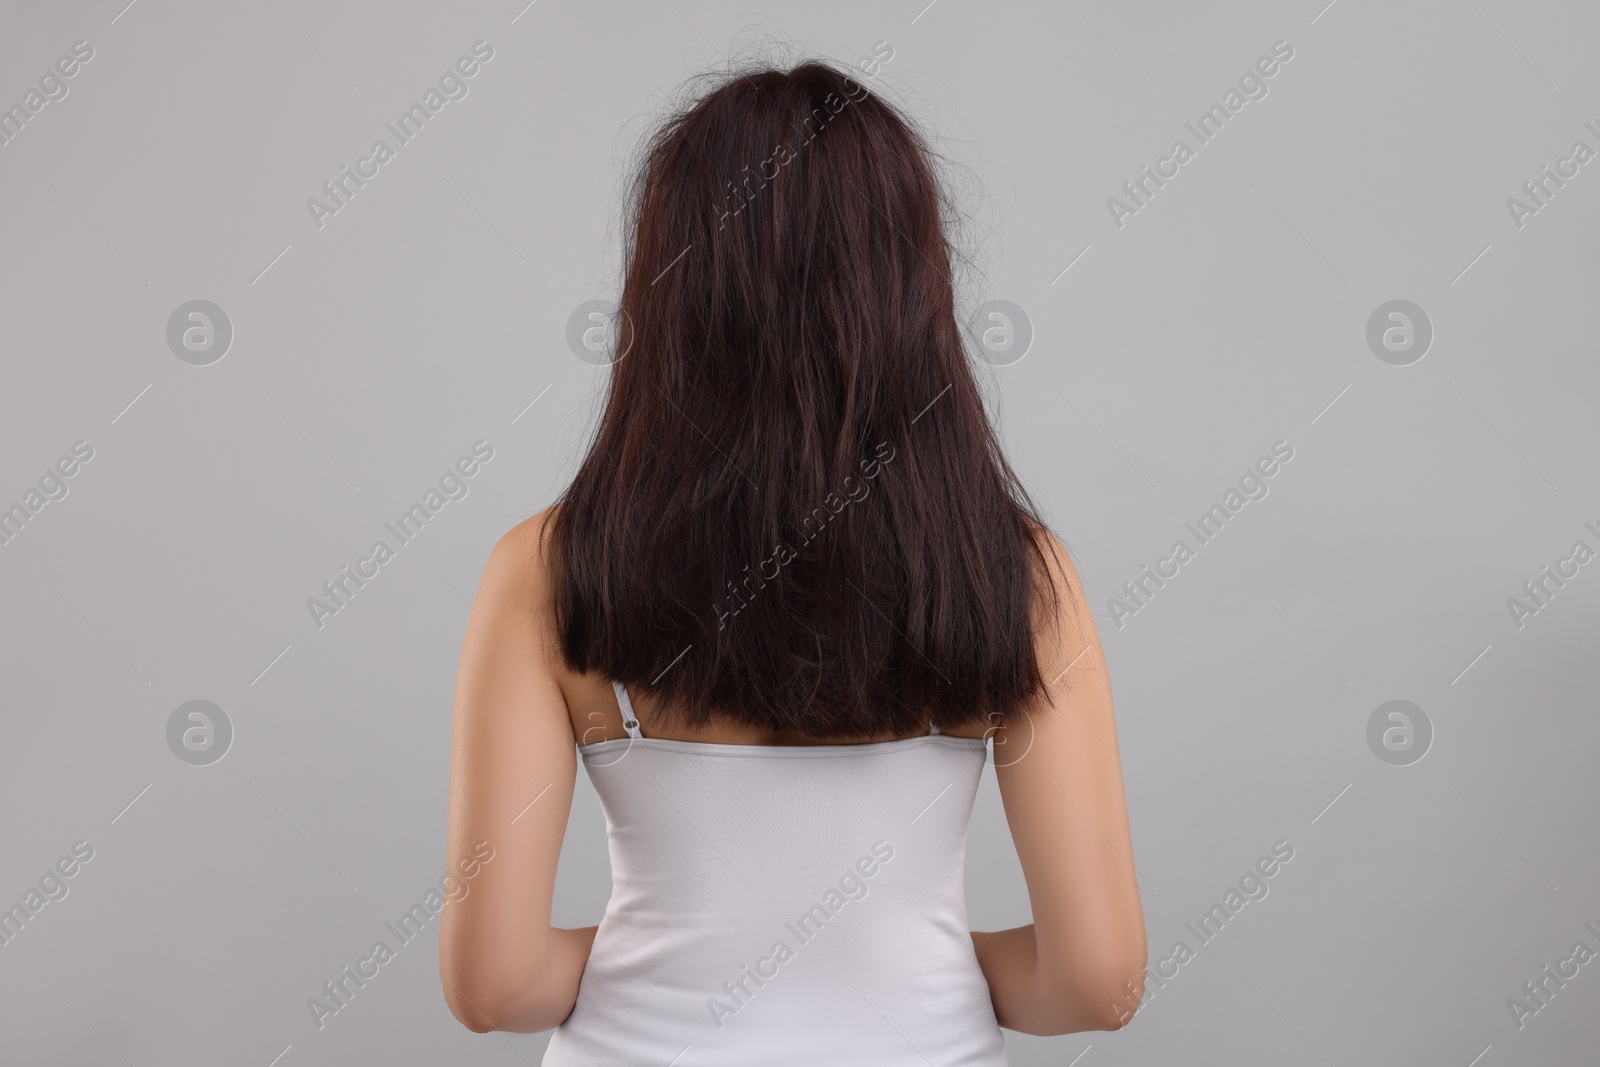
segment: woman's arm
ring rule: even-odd
[[[1132,849],[1108,678],[1091,611],[1066,551],[1054,537],[1045,536],[1061,600],[1060,614],[1037,627],[1036,649],[1048,690],[1030,711],[1013,717],[995,736],[996,774],[1011,832],[1026,881],[1034,922],[1028,927],[972,935],[979,960],[989,984],[998,1022],[1008,1028],[1036,1035],[1118,1029],[1130,1019],[1143,993],[1147,946]]]
[[[541,549],[546,510],[514,528],[494,548],[481,581],[466,632],[456,689],[447,858],[450,869],[485,841],[494,855],[468,882],[466,895],[446,905],[440,927],[440,969],[444,996],[452,1012],[469,1030],[533,1032],[558,1026],[571,1011],[595,929],[559,930],[550,926],[554,880],[576,774],[575,741],[563,692],[556,680],[563,669],[549,637],[549,591]]]

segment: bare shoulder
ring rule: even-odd
[[[1066,546],[1055,533],[1046,527],[1036,526],[1030,530],[1044,562],[1048,584],[1040,586],[1044,595],[1036,605],[1039,623],[1071,621],[1075,627],[1087,624],[1092,628],[1092,619],[1085,595],[1085,590]],[[1054,597],[1049,595],[1053,589]]]
[[[1050,689],[1060,683],[1072,681],[1065,676],[1068,668],[1075,668],[1074,675],[1102,668],[1103,662],[1097,651],[1100,643],[1092,609],[1086,597],[1086,591],[1065,544],[1048,528],[1037,526],[1030,529],[1042,557],[1041,581],[1033,608],[1034,643],[1039,668]]]
[[[559,508],[558,504],[552,504],[522,521],[502,535],[495,548],[496,553],[504,552],[515,555],[529,557],[543,554],[549,531]]]
[[[479,597],[498,598],[512,622],[501,624],[509,638],[515,626],[514,643],[561,692],[576,736],[587,742],[626,735],[609,680],[593,672],[576,673],[565,658],[556,618],[550,536],[559,505],[551,505],[505,532],[491,552]]]
[[[537,664],[547,679],[560,680],[563,660],[558,651],[549,551],[550,525],[556,512],[553,505],[522,521],[501,536],[488,556],[473,606],[473,614],[486,625],[483,638],[491,643],[508,643],[522,659]]]
[[[1059,584],[1064,581],[1076,590],[1078,583],[1078,576],[1066,547],[1056,534],[1046,526],[1030,525],[1029,531],[1049,566],[1050,577]]]
[[[548,534],[557,506],[552,505],[524,520],[502,535],[492,550],[484,572],[482,593],[490,593],[519,602],[523,607],[535,609],[543,607],[549,599],[550,589],[548,558]]]

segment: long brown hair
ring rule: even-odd
[[[548,544],[562,652],[571,667],[650,689],[667,717],[692,726],[720,717],[819,739],[917,732],[932,718],[942,729],[1003,716],[1043,687],[1032,639],[1042,605],[1055,603],[1038,514],[1003,456],[972,375],[955,314],[943,196],[925,139],[894,107],[830,63],[809,60],[787,70],[761,69],[733,75],[664,122],[649,140],[626,202],[626,274],[617,325],[622,346],[594,443],[552,515]]]

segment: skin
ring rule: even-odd
[[[555,641],[549,579],[539,551],[549,508],[511,530],[492,551],[479,587],[464,641],[456,691],[447,860],[452,866],[485,840],[495,851],[461,898],[443,909],[439,971],[446,1000],[454,1015],[472,1031],[535,1032],[554,1028],[570,1015],[597,927],[553,928],[550,919],[557,864],[574,788],[578,744],[628,736],[608,680],[567,670]],[[1059,616],[1036,619],[1036,646],[1047,692],[1004,725],[945,731],[962,736],[994,735],[996,775],[1032,905],[1032,925],[971,935],[1000,1026],[1036,1035],[1119,1028],[1130,1018],[1143,992],[1146,946],[1108,683],[1089,607],[1065,549],[1049,538],[1059,588],[1071,591]],[[638,692],[633,702],[646,736],[732,744],[804,744],[810,739],[726,721],[695,730],[654,727],[650,695]],[[860,743],[895,739],[885,735],[848,740]]]

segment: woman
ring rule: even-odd
[[[1005,1064],[1000,1026],[1038,1035],[1121,1027],[1139,1004],[1146,952],[1106,671],[1078,576],[1002,458],[967,363],[955,317],[944,207],[925,143],[889,105],[833,66],[811,62],[732,77],[666,123],[650,143],[630,197],[621,358],[592,449],[559,502],[509,532],[492,551],[468,625],[458,681],[448,847],[451,863],[485,841],[495,854],[441,922],[441,984],[452,1012],[473,1031],[556,1029],[545,1065]],[[969,932],[963,894],[965,828],[991,736],[999,786],[1032,903],[1033,924],[999,932]],[[606,813],[614,889],[599,927],[552,929],[552,892],[580,754]]]

